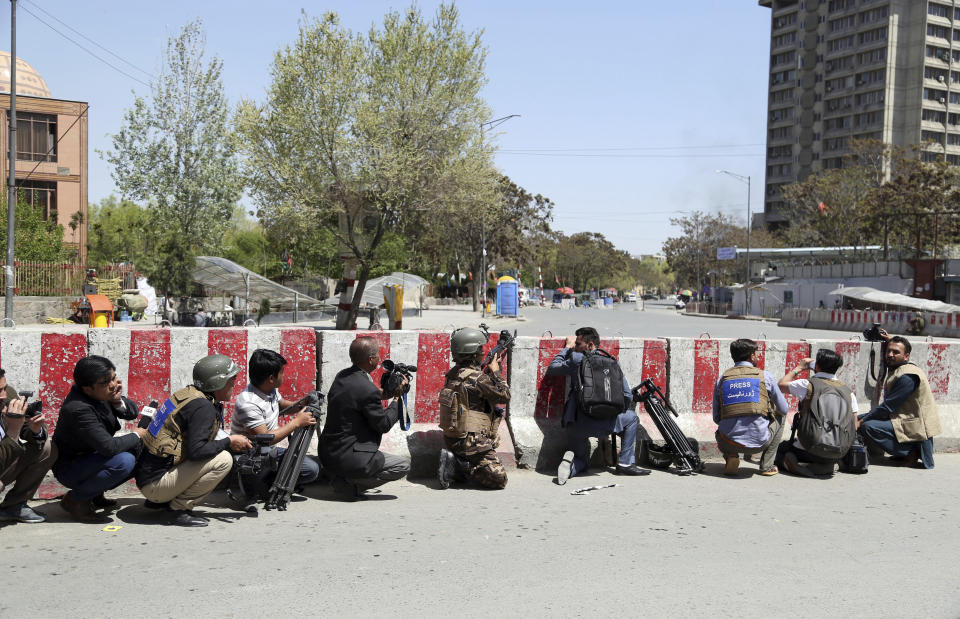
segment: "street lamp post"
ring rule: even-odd
[[[750,296],[750,282],[751,278],[750,261],[751,239],[751,231],[752,227],[750,197],[751,199],[751,179],[750,175],[744,176],[725,170],[716,170],[716,173],[725,174],[747,184],[747,231],[746,266],[745,294],[746,308],[747,315],[751,311]]]
[[[481,241],[482,246],[481,265],[481,275],[483,283],[483,291],[481,299],[482,313],[482,317],[486,317],[487,289],[486,262],[486,249],[485,222],[481,218],[481,232],[482,236]],[[521,116],[517,114],[512,114],[503,117],[480,123],[481,137],[483,137],[486,128],[494,128],[507,121],[515,117]]]

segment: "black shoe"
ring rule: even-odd
[[[12,521],[31,524],[44,522],[46,519],[46,514],[32,509],[25,503],[19,503],[8,507],[0,508],[0,521]]]
[[[164,510],[169,509],[170,505],[170,501],[164,502],[154,502],[149,500],[145,500],[144,507],[149,509],[156,510]]]
[[[206,519],[196,515],[187,510],[171,510],[169,523],[173,525],[188,527],[204,527],[208,526],[208,522]]]
[[[448,489],[455,477],[457,464],[455,455],[447,449],[441,449],[439,459],[438,474],[438,478],[441,489]]]
[[[638,476],[648,475],[652,472],[648,469],[639,468],[636,464],[631,464],[633,465],[625,466],[617,465],[615,472],[617,475]]]
[[[336,498],[342,501],[353,502],[353,501],[366,500],[366,497],[357,485],[349,483],[344,477],[336,476],[331,483]]]
[[[101,494],[93,498],[91,502],[94,507],[98,509],[110,509],[115,508],[119,505],[118,501],[111,499],[106,498],[102,492]]]

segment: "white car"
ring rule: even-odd
[[[637,300],[637,296],[636,294],[631,292],[632,293],[627,293],[625,298],[626,302],[631,303],[635,303]]]

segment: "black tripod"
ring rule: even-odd
[[[276,509],[280,511],[285,511],[295,488],[301,467],[316,431],[317,425],[309,425],[297,429],[289,436],[287,450],[283,457],[275,478],[267,494],[264,505],[266,510]],[[317,397],[316,403],[309,404],[303,408],[312,414],[319,424],[322,419],[322,414],[319,407],[324,398],[323,394],[315,393]]]
[[[650,379],[646,379],[638,386],[633,388],[632,392],[635,400],[642,403],[665,441],[665,447],[664,452],[671,457],[679,475],[688,475],[695,474],[702,470],[703,464],[698,454],[692,447],[689,441],[679,428],[674,419],[678,414],[657,385]],[[669,416],[668,411],[674,416]]]

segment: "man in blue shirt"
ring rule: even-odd
[[[726,461],[724,473],[731,476],[738,474],[741,454],[748,455],[761,454],[760,474],[766,476],[776,475],[778,470],[774,462],[783,429],[784,417],[787,411],[787,403],[774,378],[770,373],[756,367],[758,359],[756,342],[749,339],[737,339],[730,344],[731,355],[735,365],[724,372],[716,383],[713,401],[713,421],[719,425],[715,435],[718,447]]]
[[[566,337],[565,347],[555,357],[546,370],[546,375],[571,377],[571,386],[561,423],[567,434],[567,449],[558,468],[557,483],[563,485],[571,477],[588,469],[590,450],[589,438],[606,436],[612,433],[622,434],[621,448],[616,469],[616,474],[633,476],[650,474],[649,470],[637,467],[635,463],[636,439],[639,423],[637,413],[632,408],[632,394],[625,376],[623,382],[624,412],[610,419],[599,419],[590,417],[579,404],[578,394],[579,380],[579,368],[585,353],[595,351],[601,345],[598,333],[593,327],[584,327],[576,330],[575,335]]]

